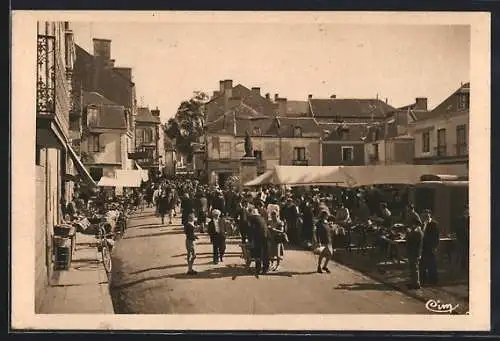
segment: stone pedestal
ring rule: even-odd
[[[240,161],[240,182],[241,186],[257,177],[257,159],[254,157],[243,157]]]

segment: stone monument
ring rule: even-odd
[[[244,156],[240,159],[240,182],[242,186],[247,182],[252,180],[257,177],[257,161],[253,153],[253,147],[252,140],[248,131],[246,131],[244,144],[245,152]]]

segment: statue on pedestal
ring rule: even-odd
[[[253,146],[251,138],[249,133],[248,130],[246,132],[244,146],[245,150],[245,154],[244,157],[253,157]]]

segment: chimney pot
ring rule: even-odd
[[[385,103],[388,104],[388,98],[385,98]]]
[[[270,100],[270,94],[268,93],[266,93],[265,96],[266,99]]]
[[[308,99],[312,99],[313,95],[311,94],[309,94],[308,97]]]
[[[334,94],[333,93],[330,97],[330,99],[336,99],[336,95]]]
[[[279,97],[279,94],[277,93],[275,93],[274,98],[276,101]]]

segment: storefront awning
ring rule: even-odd
[[[142,171],[138,170],[116,170],[115,175],[117,183],[117,187],[131,187],[133,188],[140,187],[143,180]]]
[[[71,146],[71,145],[67,144],[67,148],[68,152],[74,163],[77,169],[79,174],[83,177],[84,181],[93,186],[96,187],[97,185],[79,158]]]
[[[134,161],[136,166],[137,170],[141,171],[142,181],[146,182],[147,180],[148,182],[149,178],[148,171],[143,169],[137,162],[138,161]]]
[[[103,176],[99,181],[98,184],[98,186],[103,187],[121,187],[119,186],[118,186],[118,182],[116,178]]]

